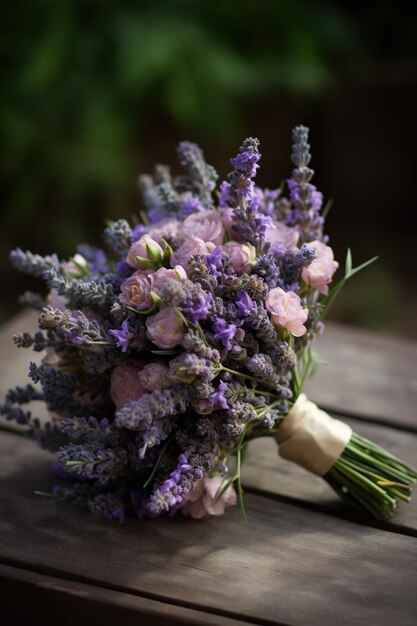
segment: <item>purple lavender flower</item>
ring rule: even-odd
[[[225,431],[232,437],[238,437],[245,427],[248,422],[257,419],[257,413],[251,403],[239,401],[233,403],[232,407],[227,410],[227,418],[224,424]]]
[[[234,232],[234,238],[242,243],[250,242],[259,251],[263,249],[266,230],[272,224],[270,216],[265,214],[259,210],[259,199],[256,193],[253,179],[256,173],[260,156],[258,149],[259,143],[257,139],[249,138],[244,141],[237,156],[230,160],[235,169],[228,176],[229,182],[223,182],[220,188],[220,206],[224,208],[229,207],[233,209],[234,222],[232,228]]]
[[[125,256],[128,251],[131,244],[131,237],[132,233],[131,228],[127,221],[123,219],[121,219],[111,224],[104,230],[104,237],[105,241],[110,248],[121,257]]]
[[[181,164],[188,174],[188,183],[192,190],[198,197],[205,209],[213,209],[212,192],[215,188],[218,176],[213,166],[206,163],[202,150],[196,144],[186,141],[182,141],[178,147],[178,153]]]
[[[208,318],[211,311],[212,303],[212,296],[210,292],[206,292],[199,284],[195,284],[190,280],[184,280],[172,279],[168,277],[164,283],[159,293],[160,297],[167,303],[173,306],[180,308],[186,318],[194,324],[197,324],[200,320],[204,320]]]
[[[132,274],[134,272],[134,268],[128,263],[124,260],[122,260],[117,263],[116,267],[116,271],[122,279],[123,278],[129,278]]]
[[[204,257],[204,262],[207,268],[212,276],[218,278],[224,274],[228,275],[232,273],[232,268],[229,255],[225,253],[221,247],[217,246],[212,252]]]
[[[189,328],[185,335],[183,341],[183,348],[188,352],[193,353],[200,357],[213,362],[217,364],[220,362],[220,354],[218,350],[207,345],[202,339],[198,331]]]
[[[133,243],[137,241],[143,235],[147,233],[149,229],[146,225],[139,223],[133,229],[131,235],[131,242]]]
[[[224,409],[228,409],[229,407],[227,400],[224,394],[228,391],[228,386],[224,381],[220,381],[219,385],[216,391],[211,394],[209,398],[213,403],[214,406]]]
[[[193,213],[200,212],[206,210],[199,198],[194,196],[188,193],[181,198],[181,202],[180,215],[184,219]]]
[[[96,441],[80,444],[71,443],[60,448],[57,455],[57,459],[62,465],[65,470],[86,477],[97,478],[101,484],[105,484],[111,480],[115,479],[123,470],[127,463],[127,452],[123,447],[109,448],[100,448],[100,441]]]
[[[85,438],[105,438],[114,431],[110,424],[109,420],[106,417],[101,420],[91,416],[88,419],[84,417],[68,417],[64,418],[59,422],[58,427],[59,431],[68,434],[72,439]]]
[[[262,277],[270,289],[272,289],[278,286],[281,287],[283,286],[283,282],[281,279],[281,271],[279,265],[272,255],[268,254],[264,254],[259,256],[255,265],[252,270],[254,274],[255,272],[258,276]]]
[[[214,327],[214,332],[213,337],[218,340],[222,342],[223,346],[229,351],[232,349],[232,345],[231,341],[235,335],[237,330],[237,325],[232,323],[228,324],[224,319],[220,318],[216,318],[213,325]]]
[[[42,309],[39,318],[39,327],[46,330],[53,330],[60,337],[66,341],[76,346],[82,346],[106,340],[106,334],[104,329],[97,320],[89,320],[81,310],[69,310],[61,311],[53,307],[49,306]]]
[[[244,143],[237,156],[230,160],[235,170],[240,172],[241,176],[250,179],[255,178],[258,167],[259,167],[258,162],[260,160],[261,156],[258,151],[259,140],[247,139]]]
[[[60,265],[59,260],[56,254],[43,257],[37,254],[34,254],[29,251],[24,252],[19,248],[11,251],[10,256],[11,264],[20,271],[36,277],[42,277],[47,269],[53,269],[60,273]]]
[[[237,208],[244,202],[250,203],[254,196],[254,183],[252,179],[255,177],[258,167],[258,162],[261,157],[258,150],[259,143],[259,139],[247,138],[240,148],[238,155],[231,159],[231,163],[235,169],[228,175],[229,182],[223,182],[220,189],[220,207],[226,207]]]
[[[255,196],[253,202],[257,202],[256,203],[257,210],[264,214],[272,217],[274,215],[276,203],[282,192],[280,188],[272,190],[267,189],[263,190],[258,187],[255,187]]]
[[[202,476],[203,472],[200,468],[191,466],[185,454],[180,454],[176,468],[170,473],[168,478],[164,481],[160,487],[155,488],[149,499],[147,506],[147,512],[149,516],[154,517],[164,513],[174,514],[181,504],[185,495],[191,491],[196,483]]]
[[[123,322],[120,330],[116,329],[112,329],[108,330],[108,334],[115,338],[116,342],[116,345],[120,348],[122,352],[126,352],[128,348],[129,340],[133,337],[129,330],[128,318],[123,321]]]
[[[282,278],[280,286],[286,291],[293,291],[297,292],[299,288],[300,275],[303,269],[312,263],[312,262],[317,256],[315,249],[307,244],[303,244],[302,247],[286,253],[280,261]]]
[[[314,240],[324,241],[323,234],[323,229],[324,219],[320,212],[322,204],[322,195],[310,182],[315,172],[308,165],[311,159],[310,146],[308,143],[308,128],[300,125],[293,130],[293,142],[291,158],[296,167],[292,173],[292,178],[287,181],[290,192],[290,197],[293,207],[288,222],[289,226],[295,226],[299,232],[301,242],[310,242]]]
[[[103,517],[110,521],[116,521],[119,523],[123,523],[125,519],[124,506],[122,501],[116,496],[112,494],[99,494],[89,499],[88,504],[88,509],[94,514],[98,516]]]
[[[195,290],[195,293],[189,298],[186,301],[181,308],[187,319],[196,325],[200,320],[204,320],[208,318],[211,310],[212,302],[212,297],[210,293]]]
[[[143,395],[137,400],[128,404],[116,412],[116,424],[121,427],[131,430],[141,431],[154,421],[165,417],[182,413],[186,410],[189,402],[188,397],[188,392],[184,386],[178,385],[169,389],[161,390],[157,390]]]
[[[236,294],[237,298],[235,304],[237,309],[237,313],[239,317],[244,317],[245,314],[254,308],[255,304],[246,291],[238,291]]]

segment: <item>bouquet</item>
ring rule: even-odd
[[[177,150],[184,175],[172,177],[167,167],[157,166],[153,176],[140,176],[139,185],[147,211],[133,225],[122,219],[108,225],[103,234],[108,251],[81,244],[72,258],[61,262],[56,255],[44,257],[17,249],[10,254],[15,268],[46,280],[47,296],[26,292],[24,301],[39,310],[39,330],[33,334],[24,332],[14,335],[16,345],[44,353],[41,363],[30,362],[29,376],[33,384],[9,390],[0,411],[5,418],[27,426],[27,431],[44,447],[56,453],[55,469],[58,483],[51,497],[88,508],[92,513],[122,522],[126,514],[153,517],[180,512],[195,518],[223,514],[226,505],[242,502],[241,469],[246,447],[253,438],[269,436],[276,438],[281,455],[322,476],[342,498],[380,518],[389,517],[400,499],[408,502],[417,471],[370,441],[352,432],[349,426],[328,416],[302,393],[304,381],[314,370],[318,361],[311,345],[324,329],[323,320],[339,290],[350,277],[374,260],[354,269],[348,252],[344,276],[330,288],[338,264],[323,229],[327,208],[322,209],[322,195],[311,182],[313,174],[307,128],[299,126],[293,130],[292,175],[285,186],[272,190],[259,188],[254,181],[259,164],[259,141],[247,138],[231,162],[233,170],[217,189],[217,172],[207,164],[198,145],[182,141]],[[51,415],[49,423],[41,423],[24,405],[33,401],[44,401]]]

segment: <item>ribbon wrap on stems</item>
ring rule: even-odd
[[[309,400],[305,394],[300,394],[292,408],[283,421],[275,435],[279,448],[280,456],[298,464],[317,475],[324,476],[333,466],[343,452],[352,435],[352,429],[346,424],[329,416],[326,412],[320,409],[316,404]]]

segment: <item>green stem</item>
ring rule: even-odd
[[[275,389],[275,385],[267,383],[266,382],[256,378],[256,377],[246,374],[237,371],[221,365],[220,368],[221,371],[225,371],[232,374],[242,378],[248,380],[252,381],[260,385],[266,386],[272,389]]]

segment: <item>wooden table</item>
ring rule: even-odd
[[[0,433],[0,597],[0,624],[7,626],[22,618],[31,626],[99,624],[113,626],[182,624],[207,625],[269,624],[315,626],[353,624],[399,626],[417,624],[417,498],[409,505],[401,505],[392,522],[379,522],[347,510],[322,480],[279,458],[273,441],[256,441],[250,449],[244,473],[248,519],[245,523],[238,508],[228,509],[226,516],[197,522],[180,517],[153,521],[128,520],[124,525],[104,522],[87,513],[61,506],[34,494],[35,489],[48,491],[53,484],[50,455],[19,434],[4,429]],[[348,422],[358,432],[374,439],[417,467],[417,345],[331,324],[316,347],[329,362],[309,385],[309,397]],[[10,341],[11,330],[24,330],[35,321],[26,312],[0,332],[1,361],[0,370],[1,392],[9,385],[25,381],[25,371],[32,353],[15,348]]]

